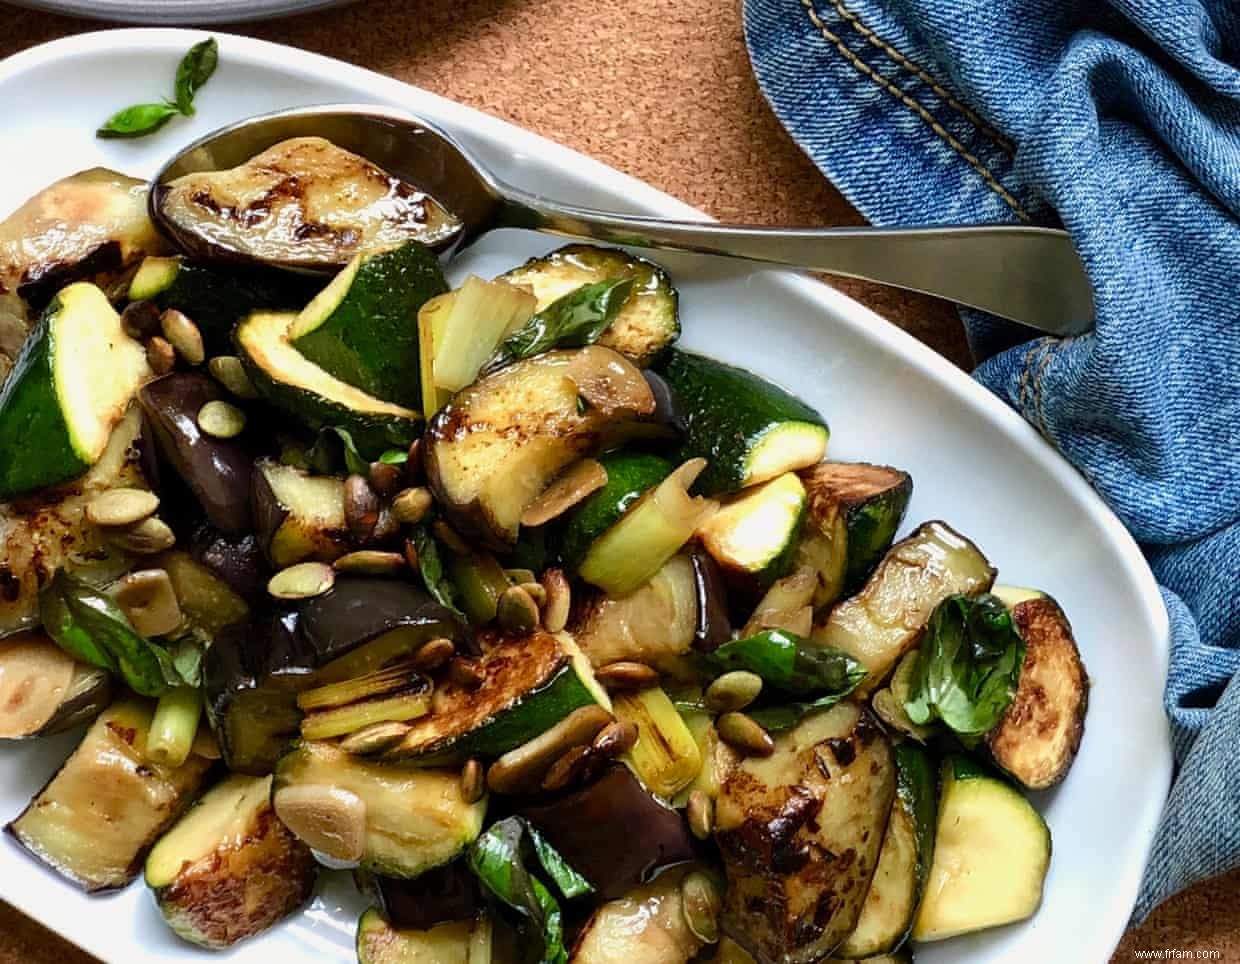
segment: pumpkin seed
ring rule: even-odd
[[[421,439],[416,439],[410,444],[404,466],[404,470],[406,485],[417,486],[423,481],[423,469],[421,449],[422,445]]]
[[[224,388],[236,397],[246,400],[256,400],[259,396],[238,356],[222,355],[211,358],[208,363],[208,371]]]
[[[158,332],[160,325],[160,309],[152,302],[148,300],[131,302],[121,313],[121,323],[127,335],[136,340],[143,340]]]
[[[481,799],[486,789],[485,774],[483,766],[479,760],[470,758],[463,766],[460,779],[460,792],[465,803],[472,804]]]
[[[175,535],[169,526],[157,517],[150,516],[129,527],[109,529],[108,540],[123,550],[142,555],[155,554],[171,548],[176,542]]]
[[[424,671],[430,671],[438,669],[444,665],[455,654],[455,643],[450,639],[440,637],[429,641],[422,646],[414,656],[412,661],[415,668]]]
[[[302,562],[281,570],[271,577],[268,583],[268,591],[275,599],[294,600],[310,598],[321,595],[331,589],[335,580],[335,573],[331,566],[318,562]]]
[[[774,741],[768,732],[753,719],[739,712],[726,712],[716,720],[716,729],[720,739],[734,748],[755,756],[770,756],[774,750]]]
[[[340,573],[356,573],[370,575],[389,575],[404,571],[406,564],[403,555],[397,552],[373,550],[358,550],[339,557],[332,564],[332,568]]]
[[[131,526],[152,515],[159,507],[159,499],[153,492],[132,488],[115,488],[103,492],[91,499],[85,509],[85,515],[88,521],[97,526],[118,527]]]
[[[457,655],[448,663],[448,678],[457,685],[469,689],[477,689],[483,682],[485,677],[475,661]]]
[[[714,823],[714,803],[702,790],[693,790],[689,795],[686,807],[686,817],[688,825],[693,835],[700,840],[707,840],[712,834]]]
[[[648,665],[634,661],[617,661],[598,668],[595,673],[597,681],[608,690],[630,690],[647,688],[659,684],[659,673]]]
[[[336,860],[348,862],[359,860],[364,853],[366,804],[359,796],[343,788],[324,785],[296,784],[280,788],[273,796],[273,806],[277,815],[290,831],[312,848]]]
[[[522,568],[505,568],[504,573],[511,583],[518,585],[522,585],[537,581],[537,576],[533,570]]]
[[[716,713],[724,713],[743,709],[754,701],[760,693],[763,685],[761,677],[749,671],[737,670],[725,673],[717,678],[706,688],[703,699],[707,709]]]
[[[369,472],[369,480],[372,487],[380,496],[389,497],[398,492],[403,481],[403,472],[401,466],[393,465],[380,461],[370,463]]]
[[[556,633],[564,630],[569,617],[571,602],[571,592],[570,585],[563,571],[559,569],[549,569],[543,574],[542,583],[546,596],[546,601],[543,608],[542,619],[544,627],[548,632]]]
[[[244,430],[246,423],[245,413],[235,406],[223,400],[212,400],[204,404],[197,414],[197,425],[206,434],[219,439],[230,439],[236,437]]]
[[[163,336],[186,362],[192,366],[200,365],[205,359],[205,349],[201,334],[197,326],[184,314],[176,309],[167,309],[162,314],[160,319]]]
[[[682,908],[686,922],[694,936],[704,943],[713,944],[719,940],[719,920],[721,909],[721,896],[719,887],[711,877],[700,871],[691,871],[681,882]]]
[[[391,508],[394,516],[401,524],[416,524],[422,520],[432,505],[432,495],[426,487],[406,488],[397,494],[393,499]]]
[[[517,794],[537,790],[551,765],[571,748],[589,744],[602,729],[614,719],[611,715],[599,705],[595,704],[577,709],[538,736],[500,756],[487,771],[487,783],[491,790],[503,794]]]
[[[411,728],[408,724],[395,721],[383,721],[366,726],[345,737],[339,744],[341,749],[348,753],[356,755],[374,755],[386,751],[401,741]]]
[[[497,603],[497,622],[503,631],[518,635],[530,633],[537,627],[539,619],[539,610],[531,596],[521,586],[511,586],[501,594]]]
[[[402,553],[408,566],[414,570],[419,570],[419,557],[415,543],[409,539],[405,539],[403,546]]]
[[[601,730],[592,742],[592,746],[596,753],[606,759],[615,759],[627,752],[636,744],[639,734],[637,725],[629,721],[617,721],[608,725]]]
[[[175,366],[176,354],[172,345],[165,339],[157,335],[151,337],[146,344],[146,354],[148,363],[154,374],[160,376],[170,373]]]
[[[526,592],[540,609],[546,604],[546,592],[541,583],[534,581],[530,581],[518,584],[520,588]]]
[[[594,751],[590,745],[581,745],[572,748],[555,760],[548,769],[541,782],[541,789],[548,792],[558,792],[580,782],[585,782],[587,771],[595,757]]]
[[[540,526],[560,516],[606,484],[608,476],[605,467],[596,460],[587,458],[576,462],[555,479],[522,513],[520,523],[524,526]]]
[[[173,632],[182,624],[182,612],[169,575],[164,569],[155,568],[131,572],[120,580],[115,593],[116,602],[124,612],[135,630],[143,636],[162,636]]]
[[[351,536],[359,543],[365,543],[371,539],[379,520],[380,504],[377,496],[366,478],[357,474],[352,474],[344,481],[343,494],[344,517]]]

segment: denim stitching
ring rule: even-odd
[[[1044,338],[1041,353],[1035,370],[1032,377],[1032,398],[1034,423],[1040,433],[1050,441],[1050,437],[1044,413],[1044,398],[1043,391],[1045,374],[1054,355],[1057,344],[1053,339]]]
[[[840,0],[831,0],[832,4],[841,17],[850,24],[868,42],[884,53],[894,62],[914,75],[924,83],[948,106],[961,115],[1008,154],[1015,152],[1013,142],[991,126],[970,108],[960,102],[934,79],[930,73],[880,37]]]
[[[1021,359],[1020,366],[1022,373],[1018,386],[1017,405],[1023,416],[1028,417],[1028,411],[1029,383],[1033,367],[1032,362],[1040,347],[1040,342],[1034,341],[1028,348]]]
[[[800,0],[811,22],[832,45],[862,74],[872,80],[904,106],[912,111],[928,125],[930,129],[977,172],[985,183],[1003,200],[1022,221],[1031,221],[1030,217],[1018,200],[1006,190],[980,160],[966,149],[962,143],[941,125],[925,107],[907,95],[889,80],[878,73],[846,46],[840,37],[833,33],[821,19],[813,5],[813,0]]]

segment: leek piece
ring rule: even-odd
[[[657,686],[636,692],[613,694],[613,714],[620,720],[636,724],[639,733],[637,742],[627,755],[627,760],[648,790],[662,797],[671,798],[694,781],[702,769],[703,759],[699,744],[665,691]]]
[[[180,767],[189,757],[197,732],[202,709],[200,693],[192,687],[178,687],[160,697],[153,714],[146,746],[146,756],[153,762],[173,768]]]
[[[473,383],[482,367],[494,354],[499,344],[509,332],[524,325],[533,315],[538,301],[532,293],[502,281],[487,281],[471,275],[455,293],[456,297],[448,303],[443,321],[442,339],[435,344],[433,362],[433,381],[436,388],[456,392]]]

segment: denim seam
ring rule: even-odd
[[[1059,346],[1058,342],[1050,338],[1042,338],[1041,343],[1041,350],[1032,374],[1032,392],[1031,396],[1032,408],[1031,414],[1035,426],[1044,437],[1051,440],[1044,413],[1044,382],[1047,371]]]
[[[888,79],[879,74],[844,43],[840,37],[831,31],[818,14],[811,0],[800,0],[810,22],[817,28],[827,42],[834,46],[861,74],[874,82],[904,106],[915,113],[942,140],[959,156],[969,164],[988,186],[1004,201],[1020,220],[1028,222],[1031,218],[1017,199],[1001,185],[988,168],[953,135],[921,104],[909,96]]]
[[[832,4],[842,19],[846,21],[869,43],[885,54],[897,65],[910,72],[920,80],[949,107],[955,111],[1009,155],[1014,153],[1014,146],[1011,140],[995,129],[970,108],[959,101],[936,80],[929,72],[881,37],[840,0],[831,0]]]

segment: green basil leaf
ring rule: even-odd
[[[185,636],[169,645],[168,650],[172,665],[179,678],[185,685],[195,688],[201,687],[204,649],[201,643],[192,636]]]
[[[633,282],[632,278],[619,278],[583,285],[563,296],[532,317],[526,324],[505,339],[495,359],[486,368],[493,368],[496,364],[530,357],[557,347],[581,347],[595,342],[609,326],[632,292]]]
[[[329,426],[320,430],[314,444],[305,452],[305,458],[314,470],[323,474],[334,474],[342,467],[350,474],[369,475],[369,464],[360,455],[349,431],[340,427]]]
[[[193,45],[180,62],[177,69],[175,82],[176,102],[177,109],[187,117],[195,112],[192,103],[198,89],[202,87],[214,72],[218,64],[218,47],[216,41],[213,37]]]
[[[427,590],[436,601],[460,615],[455,588],[445,571],[437,542],[426,525],[417,525],[411,531],[410,538],[417,552],[419,571]]]
[[[168,652],[136,632],[121,609],[110,597],[86,583],[60,571],[40,593],[40,613],[46,632],[67,652],[84,661],[116,673],[137,693],[148,696],[159,696],[183,682]]]
[[[757,722],[766,730],[773,733],[789,729],[797,725],[805,715],[835,706],[845,698],[847,693],[827,694],[811,702],[796,702],[771,705],[755,709],[746,709],[745,714]]]
[[[978,597],[952,596],[940,603],[931,616],[916,661],[904,710],[915,724],[926,725],[938,719],[962,738],[978,737],[995,727],[1014,698],[1024,660],[1025,646],[1005,605],[996,596],[985,594]]]
[[[572,868],[560,853],[533,826],[527,826],[527,830],[540,863],[556,885],[565,898],[571,899],[593,892],[594,888],[585,878]]]
[[[391,449],[383,452],[379,457],[378,461],[384,464],[391,465],[403,465],[407,463],[408,459],[408,449]]]
[[[96,136],[102,138],[129,138],[145,136],[154,132],[179,113],[177,105],[166,102],[138,104],[124,108],[111,116],[96,130]]]
[[[843,696],[855,689],[866,675],[864,667],[850,655],[832,647],[819,647],[792,633],[777,629],[771,629],[724,643],[706,657],[719,670],[747,670],[758,675],[770,686],[792,695],[817,694]]]
[[[542,935],[543,949],[539,964],[566,964],[568,957],[564,944],[563,920],[559,904],[547,886],[529,872],[525,862],[525,856],[532,844],[525,821],[518,817],[509,817],[492,825],[471,846],[468,859],[470,867],[484,887],[498,899],[524,917]]]

